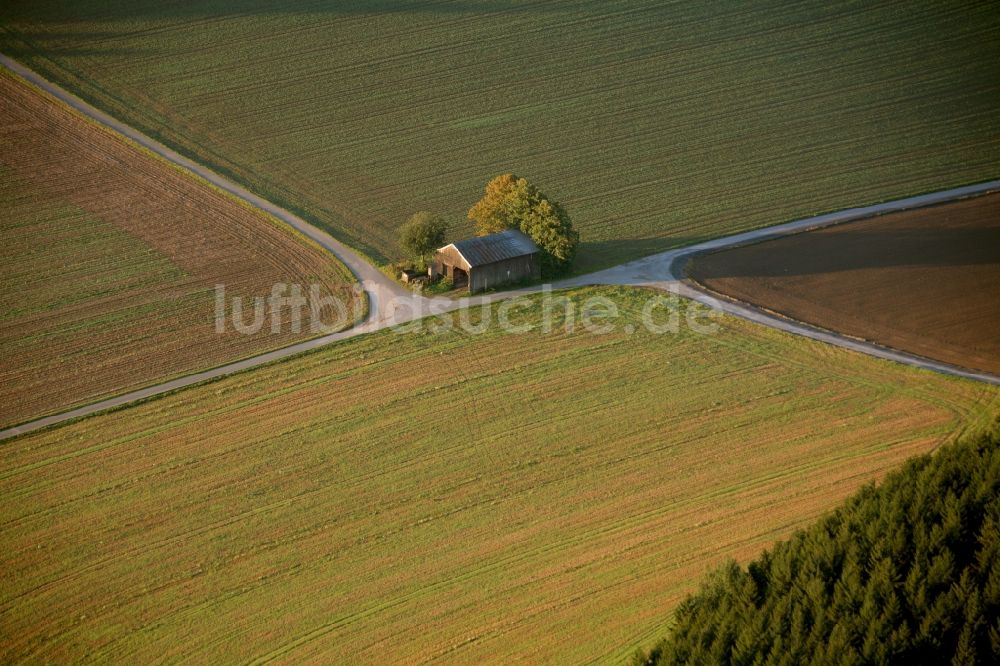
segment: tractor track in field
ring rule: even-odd
[[[94,107],[11,58],[0,53],[0,65],[89,118],[183,170],[286,223],[333,254],[359,280],[369,300],[369,317],[355,327],[129,392],[0,430],[0,441],[9,438],[123,406],[290,357],[349,338],[400,325],[428,315],[443,314],[467,306],[473,306],[540,292],[544,287],[536,286],[456,300],[447,298],[430,299],[414,294],[380,271],[358,253],[300,217],[268,201],[210,169],[199,164]],[[668,291],[755,323],[880,358],[944,374],[1000,385],[1000,376],[954,366],[829,331],[773,313],[759,307],[721,296],[683,277],[684,264],[697,254],[766,240],[897,211],[923,207],[1000,190],[1000,179],[856,208],[852,208],[702,242],[694,245],[666,251],[593,273],[557,281],[545,287],[560,289],[597,285],[615,285],[645,287]]]

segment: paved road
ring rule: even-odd
[[[910,354],[873,343],[841,335],[770,313],[748,304],[720,297],[680,274],[686,261],[699,253],[777,238],[788,235],[867,218],[881,214],[923,207],[948,201],[1000,191],[1000,179],[988,182],[941,191],[868,206],[848,209],[721,238],[662,253],[617,266],[597,273],[566,281],[559,285],[567,287],[588,284],[612,284],[653,287],[672,291],[730,314],[767,326],[873,356],[949,375],[1000,385],[1000,377],[989,373],[974,371]]]
[[[55,414],[0,431],[1,440],[191,386],[195,384],[259,366],[363,334],[406,323],[431,314],[437,314],[541,291],[541,287],[513,290],[459,300],[444,298],[430,299],[417,296],[382,273],[348,247],[307,222],[204,167],[193,162],[95,108],[13,60],[0,54],[0,64],[91,118],[235,196],[283,220],[336,255],[360,280],[370,301],[369,319],[351,329],[302,342],[294,345]],[[1000,385],[1000,377],[970,371],[826,331],[802,323],[779,317],[742,303],[718,298],[676,273],[689,257],[702,252],[765,240],[884,213],[909,209],[1000,190],[1000,180],[858,208],[849,209],[739,234],[653,255],[594,273],[552,283],[553,289],[595,285],[643,286],[672,291],[728,313],[767,326],[878,357],[942,373]]]

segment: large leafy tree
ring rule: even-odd
[[[468,218],[475,222],[476,233],[480,236],[498,232],[510,228],[519,228],[518,214],[523,214],[530,205],[531,195],[527,181],[510,174],[503,174],[494,178],[487,183],[484,196],[468,211]],[[519,179],[523,184],[518,184]]]
[[[413,215],[400,231],[400,243],[402,247],[413,260],[423,267],[434,251],[444,243],[447,225],[443,218],[426,211],[422,211]]]
[[[513,174],[503,174],[494,178],[487,184],[483,198],[469,210],[468,217],[475,222],[476,233],[481,236],[511,228],[519,229],[531,238],[542,251],[542,268],[544,273],[552,274],[564,271],[571,265],[579,239],[568,215],[559,204],[550,200],[528,181]]]

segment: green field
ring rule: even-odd
[[[0,474],[0,661],[65,661],[243,660],[273,656],[326,663],[529,660],[617,661],[662,636],[674,606],[706,570],[728,556],[747,558],[816,518],[870,480],[984,420],[1000,406],[997,388],[918,371],[725,318],[714,335],[627,333],[619,320],[615,332],[487,333],[376,333],[314,353],[3,444]],[[612,298],[632,323],[650,291],[604,288],[571,292],[577,303],[596,294]],[[538,308],[520,310],[516,322],[536,322]]]
[[[38,0],[0,6],[0,48],[112,113],[294,210],[381,261],[396,255],[395,230],[416,209],[430,209],[449,215],[455,237],[471,232],[463,217],[489,177],[508,170],[523,175],[566,206],[581,232],[580,272],[682,244],[821,212],[997,177],[1000,166],[1000,75],[1000,15],[994,3],[663,2],[591,0],[504,3],[473,0],[268,3],[236,0],[194,3],[135,0],[93,3]]]

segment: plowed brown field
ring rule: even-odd
[[[869,219],[705,255],[694,260],[689,267],[689,275],[712,290],[824,328],[958,366],[1000,374],[1000,193]]]
[[[197,181],[80,116],[11,75],[0,75],[0,259],[3,292],[0,296],[0,425],[8,425],[112,394],[286,344],[309,335],[308,328],[297,334],[287,324],[275,335],[268,324],[256,335],[214,332],[215,284],[225,284],[229,296],[268,296],[273,283],[319,284],[323,293],[349,299],[352,277],[337,260],[280,224]]]

